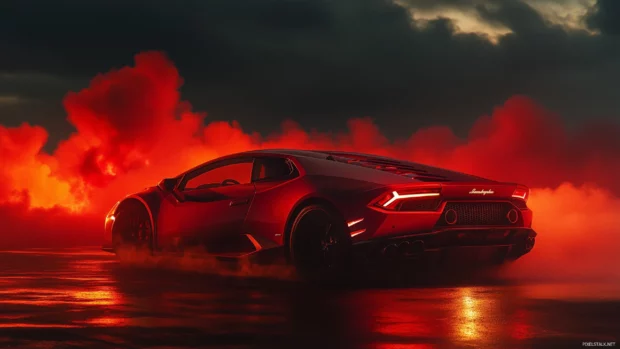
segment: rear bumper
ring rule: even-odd
[[[439,256],[443,258],[448,255],[464,262],[471,261],[481,261],[486,259],[499,261],[514,260],[530,252],[534,246],[537,233],[529,228],[490,228],[459,228],[440,230],[427,233],[404,235],[399,236],[373,239],[358,242],[353,245],[353,255],[359,261],[371,262],[396,259],[400,260],[417,259],[421,257],[431,257]]]

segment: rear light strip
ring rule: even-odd
[[[426,193],[410,194],[406,194],[400,195],[397,191],[393,191],[392,194],[392,198],[385,203],[384,202],[383,207],[387,207],[391,204],[398,200],[405,199],[415,198],[428,197],[436,197],[440,195],[439,193]]]
[[[394,211],[399,209],[401,202],[418,202],[421,204],[428,201],[431,198],[439,198],[441,195],[441,188],[412,188],[408,189],[402,189],[394,190],[382,195],[371,204],[382,209]],[[530,189],[527,187],[519,184],[512,194],[512,198],[527,203],[530,195]]]
[[[385,194],[384,194],[373,203],[374,205],[387,210],[395,210],[399,203],[403,201],[403,200],[431,198],[436,198],[440,196],[440,188],[416,188],[410,189],[394,190]]]
[[[530,189],[524,186],[518,186],[515,190],[512,195],[513,198],[516,198],[527,202],[528,198],[529,200]]]

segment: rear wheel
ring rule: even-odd
[[[130,200],[122,204],[117,213],[113,229],[113,237],[114,251],[118,254],[120,249],[128,248],[130,249],[151,250],[153,241],[153,229],[148,212],[142,204],[134,200]]]
[[[302,209],[296,218],[292,226],[289,248],[291,259],[300,275],[308,281],[336,281],[346,275],[350,260],[351,239],[347,232],[345,223],[335,212],[321,205],[312,205]]]

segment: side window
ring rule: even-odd
[[[255,161],[254,173],[253,177],[255,181],[282,180],[295,177],[297,173],[297,171],[292,163],[288,159],[266,157],[264,158],[257,158]]]
[[[218,166],[196,175],[187,180],[183,189],[184,190],[204,189],[218,187],[228,185],[247,184],[251,183],[251,178],[253,166],[253,162],[250,160],[245,161],[225,164]]]

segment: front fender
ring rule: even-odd
[[[153,229],[153,244],[154,249],[158,249],[158,233],[157,224],[158,216],[163,196],[163,192],[157,187],[152,187],[144,190],[144,191],[128,195],[114,205],[105,218],[105,227],[103,249],[109,251],[113,250],[113,227],[116,219],[116,215],[122,210],[125,203],[131,200],[135,200],[145,207],[149,215],[150,222]]]

